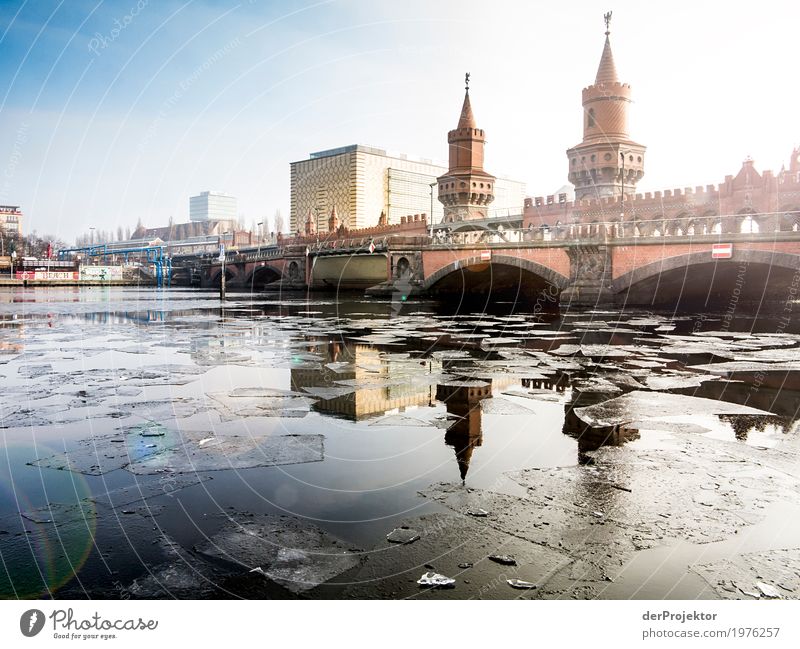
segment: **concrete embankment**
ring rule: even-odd
[[[81,286],[79,287],[91,286],[155,286],[155,280],[148,280],[130,279],[101,281],[97,280],[69,280],[47,279],[38,280],[36,279],[18,279],[2,278],[0,281],[0,287],[7,286],[47,287],[58,286]]]

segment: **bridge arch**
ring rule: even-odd
[[[675,301],[679,298],[691,299],[692,295],[704,292],[706,296],[723,293],[738,287],[737,296],[748,286],[752,298],[761,299],[768,294],[780,299],[786,299],[786,289],[800,265],[800,254],[744,248],[738,248],[731,259],[711,259],[710,250],[675,256],[647,264],[621,275],[612,282],[612,291],[619,296],[626,294],[630,297],[637,293],[641,294],[631,298],[633,302],[640,303],[640,296],[652,291],[654,302],[661,290],[665,299]]]
[[[495,265],[513,267],[540,277],[543,281],[562,290],[569,284],[569,279],[551,268],[530,260],[507,255],[501,255],[493,254],[490,261],[482,260],[478,255],[456,260],[437,270],[424,280],[422,287],[423,291],[428,291],[445,278],[455,273],[462,273],[466,268]]]
[[[219,287],[221,283],[221,279],[222,273],[221,268],[213,268],[211,272],[211,278],[210,276],[209,286],[214,287]],[[225,275],[226,283],[236,279],[238,275],[238,273],[233,265],[228,265],[225,270]]]
[[[245,277],[244,284],[249,287],[257,286],[262,287],[273,282],[278,281],[282,278],[282,273],[280,269],[268,264],[257,266]]]

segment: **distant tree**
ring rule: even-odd
[[[273,220],[274,226],[274,230],[277,234],[283,232],[284,226],[284,220],[282,215],[280,209],[277,209],[274,215]]]
[[[117,241],[121,241],[124,240],[124,234],[122,226],[118,226],[117,231]]]
[[[126,227],[125,230],[125,240],[130,240],[131,238],[131,231],[130,227]]]

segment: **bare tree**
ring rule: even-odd
[[[280,209],[277,209],[274,215],[274,220],[273,218],[274,226],[274,230],[277,234],[283,232],[284,224],[284,220],[282,215]]]

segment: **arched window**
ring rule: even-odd
[[[756,220],[753,219],[751,215],[747,214],[741,221],[739,231],[742,233],[759,233],[759,225]]]
[[[590,108],[588,112],[587,121],[587,127],[591,128],[595,126],[595,112],[593,108]]]

